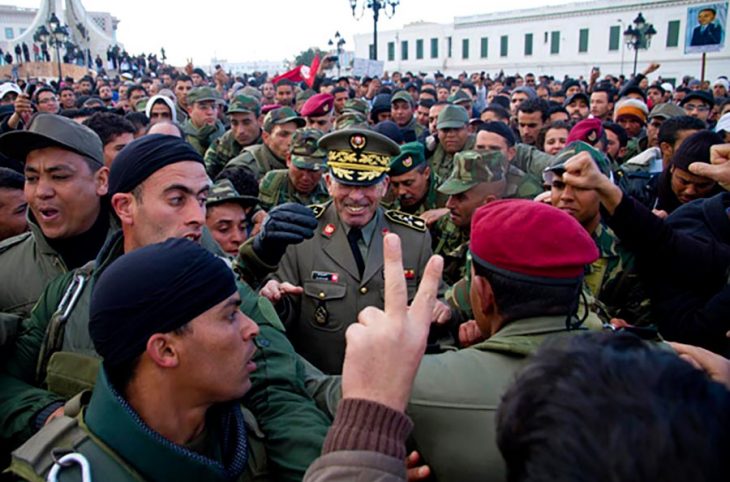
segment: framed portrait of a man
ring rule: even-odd
[[[711,3],[689,7],[686,24],[685,53],[694,53],[715,52],[721,50],[725,43],[728,2],[721,3]]]

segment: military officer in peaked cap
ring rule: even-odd
[[[289,246],[277,270],[261,292],[275,303],[286,321],[288,334],[298,352],[325,373],[340,374],[344,356],[346,327],[356,322],[358,313],[367,306],[383,307],[384,300],[383,253],[383,236],[389,232],[397,233],[407,248],[404,253],[404,275],[407,281],[409,300],[413,297],[431,253],[430,237],[423,219],[398,211],[386,211],[379,205],[389,186],[388,170],[391,157],[399,153],[399,146],[385,136],[363,129],[346,129],[326,135],[320,139],[319,145],[328,151],[328,173],[324,176],[332,201],[312,207],[319,222],[314,237],[297,246]],[[434,321],[446,321],[450,315],[445,305],[440,303],[434,312]]]

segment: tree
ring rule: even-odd
[[[306,50],[301,52],[295,57],[294,64],[297,65],[303,65],[310,66],[315,56],[318,54],[322,57],[322,52],[318,48],[314,47],[310,47],[310,48]]]

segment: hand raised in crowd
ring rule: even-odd
[[[669,343],[680,357],[698,369],[705,371],[709,377],[715,381],[724,385],[730,390],[730,360],[709,351],[703,348],[674,342]]]
[[[303,293],[303,288],[287,282],[282,283],[275,280],[269,280],[260,291],[260,295],[266,298],[273,303],[279,302],[283,296],[290,295],[299,295]]]
[[[643,72],[642,72],[644,76],[647,76],[652,73],[659,69],[662,65],[658,63],[651,63],[650,65],[645,68]]]
[[[477,324],[475,320],[470,320],[459,325],[459,332],[458,332],[460,347],[467,347],[475,344],[485,339],[484,335]]]
[[[566,170],[563,176],[564,183],[578,189],[595,190],[599,195],[601,202],[611,215],[621,201],[623,194],[620,188],[601,172],[589,153],[585,152],[581,152],[568,160],[565,165]]]
[[[278,264],[285,252],[287,247],[292,244],[297,244],[313,237],[314,230],[317,226],[317,221],[312,210],[300,204],[291,202],[279,205],[269,212],[258,235],[254,238],[253,247],[254,252],[266,263],[270,265]]]
[[[430,257],[413,303],[408,307],[406,280],[404,276],[400,238],[391,232],[384,237],[384,263],[385,293],[384,310],[369,306],[359,313],[358,322],[348,328],[346,334],[346,347],[342,378],[342,398],[361,399],[377,402],[399,411],[404,411],[409,399],[413,381],[425,349],[443,267],[443,259],[439,256]]]
[[[710,164],[702,162],[694,162],[689,165],[689,171],[693,174],[709,178],[717,182],[726,190],[730,190],[730,161],[730,144],[721,144],[711,146],[710,151]]]
[[[8,126],[12,129],[16,129],[21,121],[26,125],[28,124],[33,113],[32,103],[29,97],[25,94],[19,94],[14,103],[14,112],[8,120]]]
[[[430,227],[440,218],[449,213],[449,208],[437,208],[435,209],[427,210],[419,215],[426,223],[427,226]]]

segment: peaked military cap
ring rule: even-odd
[[[367,116],[370,110],[369,106],[367,102],[361,99],[349,99],[345,101],[343,112],[356,112]]]
[[[455,93],[448,97],[447,101],[451,103],[456,105],[460,105],[463,103],[473,102],[471,98],[467,93],[462,90],[457,90]]]
[[[421,165],[426,163],[424,146],[419,142],[410,142],[400,146],[400,153],[391,159],[389,175],[394,176],[398,176],[404,174]]]
[[[544,181],[548,184],[552,184],[555,175],[561,176],[565,171],[565,165],[569,159],[581,152],[588,152],[602,173],[607,176],[611,177],[611,169],[608,161],[604,154],[592,146],[582,141],[575,141],[560,151],[553,159],[552,163],[545,170],[543,174]]]
[[[223,99],[219,92],[214,89],[210,87],[203,86],[201,87],[197,87],[193,89],[188,93],[187,97],[187,101],[190,106],[196,102],[209,101],[215,101],[218,103],[223,103]]]
[[[260,114],[260,106],[258,101],[254,98],[243,94],[238,94],[231,102],[227,111],[227,114],[238,113],[251,113],[258,117]]]
[[[381,134],[365,129],[345,129],[324,135],[319,141],[319,146],[328,150],[328,165],[332,176],[339,182],[343,184],[357,186],[368,186],[373,185],[381,181],[389,170],[390,158],[400,153],[400,148],[396,143]]]
[[[306,89],[297,93],[295,97],[295,101],[298,102],[302,102],[306,101],[317,94],[316,93],[315,91],[311,89]]]
[[[239,194],[229,179],[220,179],[211,186],[206,203],[206,207],[209,207],[223,203],[232,202],[240,204],[246,207],[254,206],[258,201],[257,197]]]
[[[504,171],[505,173],[506,160],[503,154],[499,151],[485,151],[468,150],[459,152],[454,155],[454,167],[449,177],[437,190],[443,194],[452,195],[463,193],[480,183],[488,183],[500,181],[505,178]]]
[[[401,90],[392,95],[390,102],[391,105],[398,101],[406,101],[409,105],[413,106],[414,102],[413,98],[410,93],[406,90]]]
[[[464,107],[459,105],[447,105],[440,112],[437,119],[437,129],[462,128],[466,126],[469,120],[469,115]]]
[[[319,129],[305,128],[297,129],[293,135],[290,150],[292,164],[298,168],[317,171],[326,166],[327,155],[327,151],[319,146],[318,142],[324,134]]]
[[[291,107],[279,107],[268,112],[265,117],[263,123],[263,130],[271,134],[274,126],[290,122],[294,122],[298,128],[304,127],[306,123],[304,119],[298,115]]]
[[[367,128],[368,124],[366,115],[356,111],[345,111],[336,118],[333,129],[336,131],[351,128]]]

